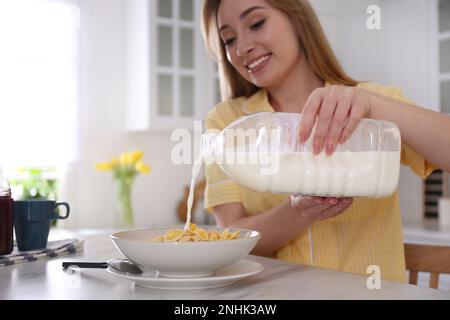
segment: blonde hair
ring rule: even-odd
[[[329,83],[337,85],[356,86],[358,82],[345,73],[332,50],[314,10],[311,6],[308,0],[265,0],[270,6],[285,13],[291,21],[296,32],[304,53],[313,71],[320,79]],[[220,38],[217,23],[217,16],[221,0],[204,0],[202,16],[202,31],[205,43],[209,51],[215,58],[218,64],[221,83],[222,100],[244,96],[248,97],[255,93],[260,88],[246,80],[236,71],[226,57],[226,52],[225,47]]]

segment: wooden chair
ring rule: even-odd
[[[424,245],[405,243],[404,247],[405,251],[406,267],[409,272],[409,283],[412,284],[417,285],[418,279],[418,272],[426,272],[430,273],[430,278],[429,287],[431,288],[438,289],[439,281],[439,273],[450,273],[450,247],[446,246]]]

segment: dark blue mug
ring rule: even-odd
[[[55,219],[65,219],[69,216],[70,210],[69,204],[65,202],[57,202],[52,200],[40,199],[34,199],[32,200],[20,200],[14,201],[13,208],[14,231],[15,229],[16,240],[19,251],[26,251],[46,248],[50,229],[51,221]],[[64,206],[66,212],[64,216],[59,215],[57,210],[58,206]]]

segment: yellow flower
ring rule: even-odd
[[[136,150],[130,153],[130,160],[132,164],[135,164],[142,159],[144,154],[143,151],[139,150]]]
[[[119,158],[119,164],[122,166],[127,166],[131,164],[132,164],[131,158],[131,154],[127,152],[122,152]]]
[[[106,162],[104,163],[97,163],[95,166],[97,170],[106,171],[112,170],[113,167],[112,167],[111,163]]]
[[[113,169],[118,166],[119,162],[118,158],[117,157],[113,157],[110,163],[112,168]]]
[[[122,152],[119,157],[113,157],[110,162],[106,162],[98,163],[95,166],[97,170],[108,171],[113,171],[115,177],[120,179],[128,177],[134,178],[137,173],[141,173],[146,174],[151,172],[151,167],[143,161],[144,152],[140,150],[136,150],[129,152]]]
[[[139,160],[135,165],[135,169],[140,172],[144,174],[146,174],[150,172],[151,170],[150,166],[146,165],[142,160]]]

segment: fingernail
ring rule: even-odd
[[[313,145],[313,150],[314,154],[318,154],[320,151],[320,145],[316,143],[316,144]]]
[[[334,149],[333,145],[329,144],[327,146],[327,152],[328,154],[332,154],[334,150]]]

